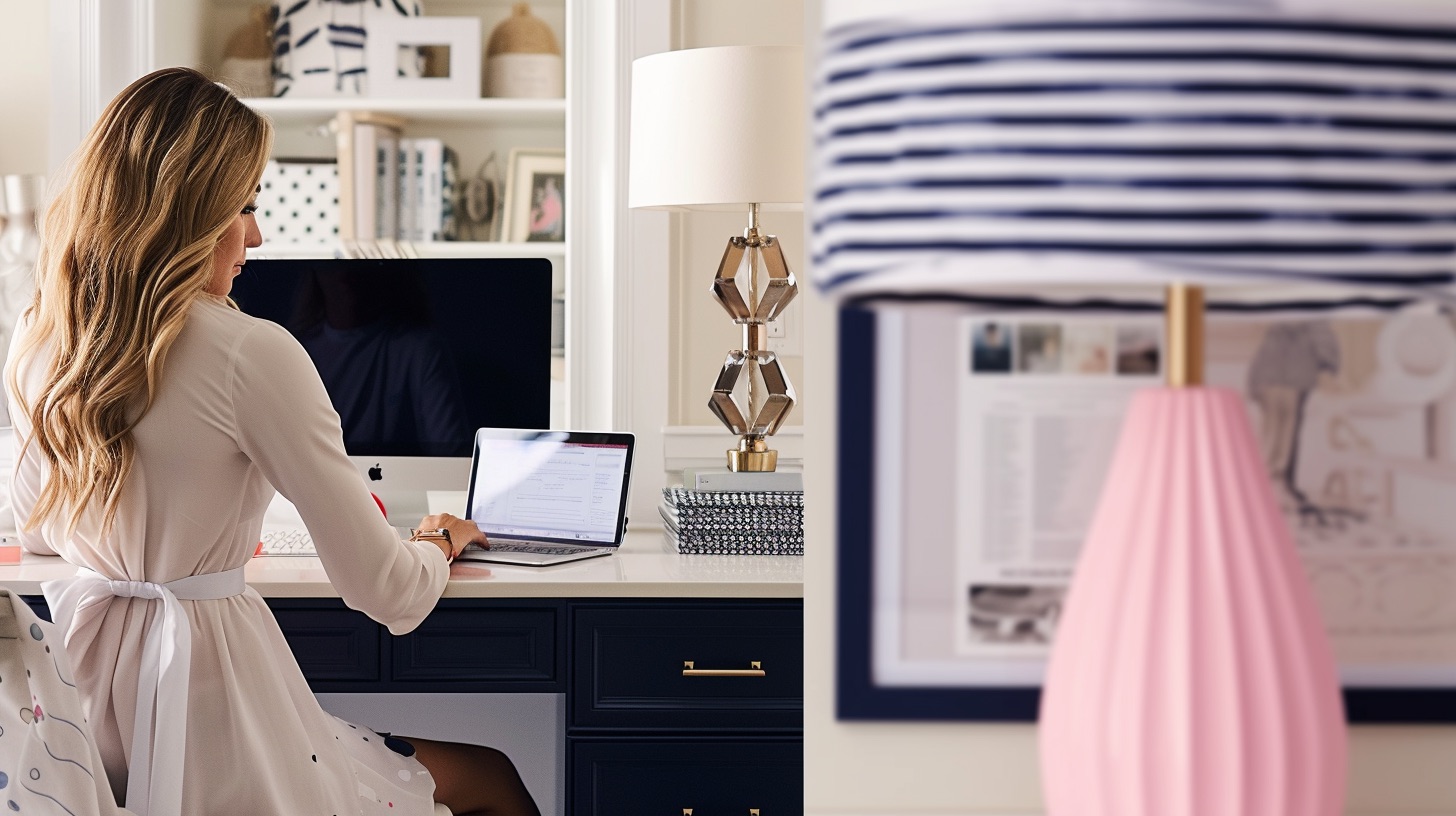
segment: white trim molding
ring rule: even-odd
[[[626,209],[632,61],[638,57],[670,49],[672,36],[673,0],[634,0],[614,5],[622,16],[618,58],[614,68],[619,94],[616,107],[615,207],[625,215],[624,248],[613,268],[616,285],[614,352],[619,368],[614,382],[617,424],[636,434],[636,458],[628,517],[655,526],[662,488],[675,481],[664,465],[663,429],[668,423],[669,270],[669,216],[665,213]]]
[[[62,163],[73,153],[108,102],[129,83],[153,69],[155,60],[154,24],[158,4],[166,4],[165,13],[185,11],[175,0],[51,0],[50,12],[51,76],[51,101],[48,173],[54,178]]]

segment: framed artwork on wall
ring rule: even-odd
[[[933,298],[848,301],[840,311],[837,716],[844,720],[1033,721],[1039,716],[1041,678],[1085,526],[1096,503],[1127,398],[1160,378],[1160,306],[1155,297],[1107,309],[1030,309]],[[1456,481],[1456,369],[1456,329],[1435,311],[1406,304],[1370,309],[1370,303],[1325,314],[1210,310],[1207,351],[1210,382],[1242,391],[1340,663],[1347,717],[1361,723],[1456,723],[1456,557],[1456,537],[1442,487]],[[1263,380],[1264,360],[1284,361],[1300,346],[1321,362],[1294,399]]]
[[[502,240],[509,242],[560,242],[565,240],[566,187],[565,180],[566,168],[564,150],[515,149],[511,153],[504,199],[504,212],[502,226]]]

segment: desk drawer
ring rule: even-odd
[[[573,612],[574,671],[568,716],[573,729],[658,729],[708,731],[793,731],[802,729],[803,678],[802,607],[799,602],[707,601],[619,605],[577,605]]]
[[[684,741],[604,741],[576,742],[572,748],[571,812],[580,816],[619,816],[623,814],[661,814],[675,816],[691,812],[695,816],[747,816],[755,810],[762,816],[803,813],[803,746],[797,742],[739,741],[718,740],[711,743]]]
[[[346,690],[349,683],[378,683],[381,679],[381,631],[379,626],[362,613],[345,608],[338,601],[317,599],[270,600],[269,605],[304,675],[316,690]]]
[[[446,599],[412,632],[389,641],[391,681],[402,690],[435,691],[563,692],[562,667],[564,663],[564,613],[560,604],[536,601],[493,600],[488,603],[465,599]]]

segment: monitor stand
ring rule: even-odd
[[[349,457],[355,463],[369,488],[384,505],[390,524],[403,527],[413,527],[425,516],[431,513],[430,494],[436,491],[465,491],[468,487],[471,459],[467,457],[358,457]],[[463,500],[460,509],[448,511],[458,515],[463,514]]]

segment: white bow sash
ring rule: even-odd
[[[76,612],[113,596],[160,600],[163,604],[160,617],[154,620],[146,633],[138,686],[135,725],[130,754],[126,807],[139,816],[181,816],[182,776],[184,763],[191,649],[191,626],[180,600],[217,600],[241,594],[246,589],[243,566],[223,572],[191,576],[163,584],[141,581],[112,580],[88,568],[80,568],[75,578],[46,582],[41,586],[57,625],[68,639]]]

